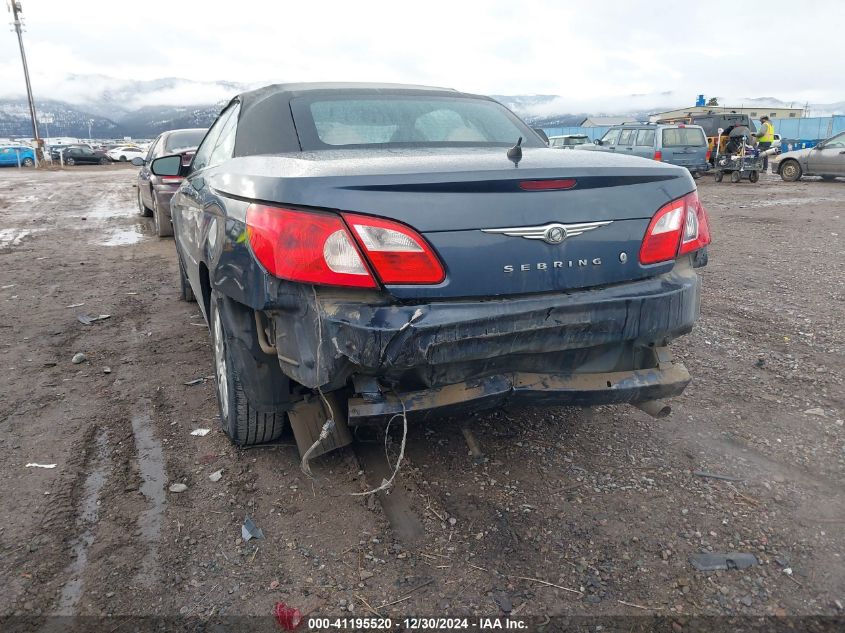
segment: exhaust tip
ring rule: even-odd
[[[656,419],[661,419],[671,415],[671,406],[661,400],[649,400],[646,401],[631,403],[636,407]]]

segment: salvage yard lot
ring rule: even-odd
[[[457,419],[411,424],[396,504],[406,502],[425,528],[418,540],[400,539],[377,499],[355,495],[372,485],[358,460],[361,452],[381,450],[373,433],[360,434],[360,447],[314,461],[314,482],[300,472],[294,440],[248,450],[234,449],[218,425],[208,334],[196,305],[177,301],[178,279],[173,240],[153,238],[151,225],[134,209],[133,169],[117,166],[56,171],[4,170],[0,175],[0,331],[3,371],[0,380],[0,586],[0,615],[270,614],[280,600],[311,615],[494,615],[510,608],[521,616],[565,615],[720,614],[841,614],[845,591],[845,403],[842,317],[845,312],[845,182],[784,182],[767,174],[758,185],[699,182],[702,201],[710,213],[714,240],[703,276],[702,317],[693,333],[672,345],[694,379],[667,419],[654,420],[632,407],[508,409]],[[745,570],[695,572],[687,557],[701,551],[754,553],[761,563]],[[470,426],[488,460],[477,464],[469,455],[460,424]],[[248,514],[263,531],[265,540],[242,542],[241,524]],[[78,315],[111,315],[85,326]],[[177,481],[188,485],[183,493],[166,491]],[[204,438],[189,434],[198,427],[212,429]],[[56,465],[55,469],[25,467],[31,462]],[[77,351],[88,357],[82,364],[70,363]],[[207,477],[222,468],[219,482]]]

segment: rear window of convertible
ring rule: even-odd
[[[299,98],[291,101],[291,107],[300,141],[303,150],[369,146],[387,147],[394,146],[513,146],[520,136],[525,139],[524,146],[539,146],[539,141],[533,138],[519,120],[500,104],[482,99],[420,96],[356,96],[334,98]]]
[[[664,147],[682,146],[706,146],[706,139],[703,132],[700,128],[668,128],[663,130],[662,134],[663,144]]]

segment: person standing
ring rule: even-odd
[[[774,128],[770,121],[768,116],[763,116],[759,119],[761,124],[760,129],[756,134],[758,142],[758,147],[761,152],[764,152],[770,148],[774,141]],[[764,156],[763,171],[767,171],[768,167],[768,156]]]

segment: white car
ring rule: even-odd
[[[122,162],[131,161],[133,158],[138,157],[144,158],[147,152],[139,147],[131,146],[121,146],[108,151],[107,156],[114,161]]]

